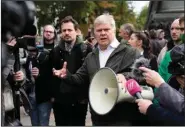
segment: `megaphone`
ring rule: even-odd
[[[92,108],[97,114],[101,115],[105,115],[109,113],[114,107],[116,104],[124,101],[133,103],[135,100],[135,98],[129,93],[124,84],[118,82],[116,75],[112,69],[107,67],[106,67],[99,69],[95,74],[92,79],[89,90],[89,98],[90,104]],[[152,100],[154,96],[153,91],[151,87],[144,86],[144,89],[141,88],[142,90],[141,94],[143,98]]]

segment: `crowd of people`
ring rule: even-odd
[[[145,80],[144,85],[152,86],[155,96],[153,101],[145,99],[137,99],[135,103],[127,102],[122,102],[117,104],[112,111],[105,115],[100,115],[95,112],[90,105],[90,112],[93,126],[141,126],[145,125],[149,126],[156,125],[185,125],[184,118],[184,57],[184,16],[178,17],[172,23],[170,27],[171,40],[165,39],[165,33],[163,29],[156,29],[137,31],[131,23],[121,25],[119,31],[119,35],[123,40],[116,39],[116,24],[113,16],[109,14],[102,14],[95,19],[93,27],[88,30],[87,36],[84,39],[78,23],[72,16],[66,16],[60,23],[60,34],[59,39],[55,27],[49,24],[44,26],[42,40],[38,42],[36,47],[29,46],[28,50],[20,49],[21,57],[21,70],[15,73],[13,70],[14,61],[13,56],[7,67],[8,71],[6,78],[9,84],[14,84],[15,80],[21,82],[25,87],[26,93],[31,104],[31,108],[23,102],[24,109],[30,116],[32,126],[49,126],[51,108],[54,112],[55,122],[56,126],[85,126],[85,122],[89,101],[88,95],[90,83],[94,75],[100,68],[107,67],[111,68],[117,75],[117,76],[124,86],[125,81],[129,79],[130,70],[134,62],[139,58],[143,57],[150,61],[149,68],[143,67],[138,68],[143,71],[143,76]],[[11,51],[16,43],[16,39],[13,37],[6,43]],[[43,48],[42,55],[39,51],[39,46]],[[143,82],[138,81],[139,85],[143,85]]]

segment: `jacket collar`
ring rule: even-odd
[[[117,48],[113,51],[109,57],[109,59],[115,55],[113,54],[115,54],[123,50],[125,50],[126,45],[124,43],[120,43]],[[95,57],[97,66],[99,67],[97,68],[100,68],[99,55],[99,48],[97,47],[94,49],[93,49],[92,53]]]
[[[59,46],[61,50],[67,51],[65,48],[65,42],[61,39],[58,45]],[[76,41],[73,46],[72,49],[77,46],[77,45],[82,43],[83,42],[79,42],[77,38]]]

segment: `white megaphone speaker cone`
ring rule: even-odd
[[[116,103],[118,96],[117,79],[115,77],[114,71],[113,73],[112,70],[105,68],[101,68],[94,76],[91,82],[90,88],[89,91],[89,96],[90,104],[93,109],[96,113],[101,115],[106,114],[113,108]]]
[[[118,83],[116,75],[112,69],[105,67],[105,68],[101,68],[94,76],[91,82],[89,92],[89,96],[90,104],[92,108],[96,113],[100,115],[104,115],[108,113],[113,109],[116,104],[116,103],[120,102],[124,100],[127,101],[131,101],[134,99],[128,92],[123,85]]]

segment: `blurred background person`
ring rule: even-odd
[[[185,43],[185,39],[184,26],[184,15],[182,15],[179,19],[179,21],[181,33],[180,37],[182,42]]]
[[[163,29],[158,29],[157,31],[157,35],[158,39],[161,49],[167,44],[167,40],[165,38],[165,33]]]
[[[93,50],[96,46],[97,44],[97,41],[94,36],[94,29],[92,28],[88,30],[88,34],[85,38],[85,43],[91,47],[92,47]]]
[[[158,69],[157,62],[157,58],[153,53],[151,50],[150,40],[149,39],[146,33],[144,32],[133,32],[131,35],[130,39],[128,40],[128,44],[135,48],[137,48],[140,52],[141,56],[149,60],[150,60],[150,65],[151,69],[157,71]]]
[[[169,64],[170,60],[171,62],[170,54],[170,50],[176,45],[178,45],[182,43],[181,38],[180,40],[180,36],[182,32],[180,29],[179,20],[180,19],[175,19],[171,25],[170,30],[172,40],[170,40],[167,44],[161,51],[158,57],[159,68],[158,69],[159,74],[163,77],[163,79],[167,82],[171,76],[170,72],[169,74],[168,72],[168,68],[167,68]]]
[[[159,42],[158,35],[157,37],[158,33],[157,35],[157,30],[153,29],[152,28],[149,32],[151,46],[151,50],[153,54],[154,54],[157,58],[162,48]]]
[[[49,50],[47,51],[51,51],[54,47],[54,46],[58,44],[58,40],[57,33],[54,27],[55,26],[53,26],[49,24],[48,24],[44,26],[42,39],[41,40],[38,46],[42,46],[43,48]]]
[[[29,111],[29,114],[31,118],[31,122],[32,126],[48,126],[49,122],[50,114],[52,106],[50,92],[50,87],[52,84],[51,79],[52,75],[51,74],[49,56],[50,52],[54,47],[54,46],[58,44],[57,38],[57,34],[54,27],[53,26],[48,24],[44,26],[42,39],[38,45],[37,41],[36,47],[32,47],[30,46],[28,50],[28,55],[25,67],[28,83],[26,84],[30,84],[26,91],[28,95],[30,101],[32,105],[33,109]]]
[[[83,35],[79,27],[77,30],[77,39],[79,42],[83,42],[84,40]]]
[[[130,23],[128,23],[121,25],[121,26],[119,30],[119,36],[121,37],[121,41],[119,42],[126,44],[128,44],[128,40],[129,40],[131,35],[135,30],[134,25]]]

